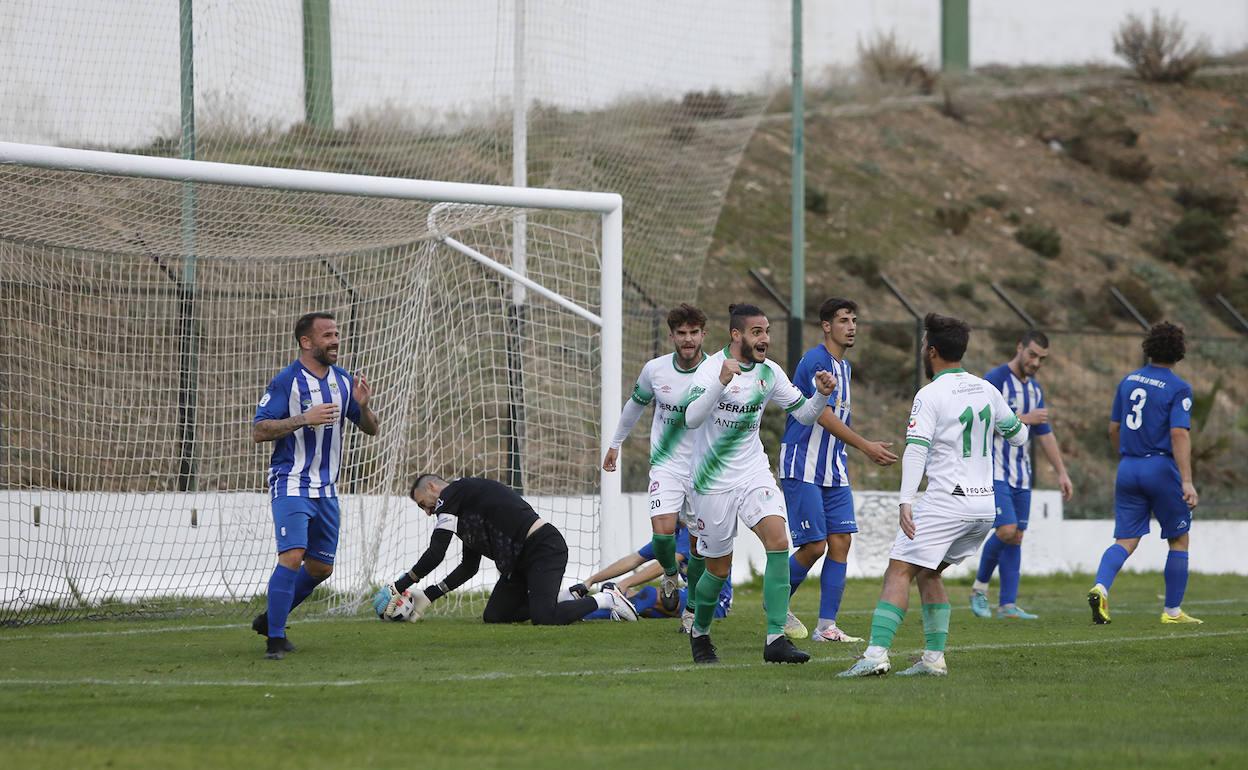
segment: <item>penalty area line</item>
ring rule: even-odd
[[[215,687],[270,688],[349,687],[399,683],[392,679],[365,679],[285,682],[265,682],[253,680],[182,680],[158,679],[114,680],[90,678],[74,679],[16,679],[0,679],[0,687],[102,686],[117,687]],[[775,665],[761,662],[731,663],[707,666],[690,663],[659,667],[630,667],[590,670],[513,672],[501,671],[423,677],[412,681],[420,684],[560,678],[605,677],[727,670],[755,669]],[[1034,649],[1236,636],[1248,636],[1248,629],[1201,632],[1195,631],[1176,634],[1035,642],[991,643],[950,647],[950,653],[1016,649]],[[810,663],[815,665],[842,664],[852,661],[853,656],[831,656],[812,659]],[[914,649],[894,654],[915,654],[923,651]]]

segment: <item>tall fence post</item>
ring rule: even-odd
[[[924,331],[923,318],[906,297],[901,293],[899,289],[887,276],[881,275],[881,279],[888,289],[914,319],[915,323],[915,354],[914,387],[915,392],[922,388],[923,366],[923,349],[922,342]]]
[[[1035,329],[1038,325],[1034,319],[1006,293],[1004,289],[996,282],[992,281],[989,285],[1002,301],[1031,329]]]
[[[1241,332],[1248,333],[1248,320],[1220,293],[1216,293],[1215,300],[1238,322]]]
[[[305,121],[309,127],[329,131],[334,128],[334,119],[330,0],[303,0],[303,47],[305,110]]]

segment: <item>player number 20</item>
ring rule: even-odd
[[[972,453],[972,430],[976,415],[969,405],[959,417],[959,421],[963,424],[962,443],[963,457],[970,457]],[[982,456],[988,456],[988,439],[991,432],[990,422],[992,414],[990,405],[986,405],[977,415],[984,425],[982,448]]]

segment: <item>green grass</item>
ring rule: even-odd
[[[965,608],[966,583],[953,586],[948,680],[837,680],[861,645],[805,645],[815,657],[806,667],[778,667],[761,664],[761,614],[757,587],[739,591],[734,615],[712,627],[724,666],[694,670],[674,621],[580,624],[570,628],[488,627],[472,619],[436,617],[416,626],[359,619],[312,621],[295,616],[290,636],[301,649],[280,663],[262,660],[262,642],[241,621],[116,621],[0,630],[0,753],[6,767],[375,767],[418,768],[711,766],[964,767],[1001,763],[1013,767],[1138,767],[1245,766],[1243,682],[1248,680],[1248,578],[1193,576],[1185,608],[1207,622],[1201,627],[1159,626],[1161,576],[1124,574],[1113,589],[1113,625],[1092,627],[1084,599],[1087,577],[1024,579],[1022,601],[1043,618],[1035,623],[975,620]],[[841,618],[843,628],[865,636],[879,582],[850,581]],[[896,640],[894,663],[902,663],[923,644],[918,613],[912,610]],[[798,614],[813,620],[818,587],[811,583],[796,596]]]

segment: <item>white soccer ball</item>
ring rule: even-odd
[[[413,609],[413,604],[410,589],[403,591],[392,616],[388,619],[397,622],[407,621]]]

